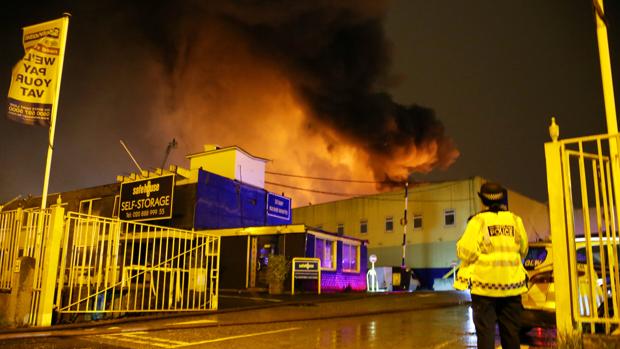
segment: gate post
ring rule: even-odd
[[[545,151],[549,208],[549,212],[551,236],[553,255],[553,273],[555,286],[556,316],[556,325],[558,334],[563,333],[563,334],[572,333],[573,329],[572,310],[570,291],[569,270],[565,267],[568,260],[568,243],[566,233],[565,206],[565,201],[563,189],[563,183],[561,153],[561,145],[558,141],[559,130],[556,128],[556,132],[552,136],[553,141],[545,143]],[[552,127],[556,127],[554,117],[552,118]]]
[[[56,205],[52,207],[48,233],[45,242],[45,254],[42,261],[43,270],[41,276],[41,290],[39,307],[37,311],[36,326],[50,326],[51,324],[54,302],[54,295],[56,288],[56,281],[59,272],[65,272],[58,270],[58,266],[60,250],[60,246],[64,231],[64,208],[60,206],[60,197]]]
[[[15,261],[12,279],[12,286],[8,304],[6,318],[10,324],[20,327],[28,325],[30,316],[33,291],[34,277],[35,261],[34,257],[24,256],[19,258]]]

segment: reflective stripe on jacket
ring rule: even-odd
[[[457,274],[457,282],[460,289],[465,284],[470,286],[472,294],[495,297],[502,297],[518,295],[527,291],[526,272],[522,264],[522,259],[526,256],[528,247],[527,235],[520,217],[508,211],[495,212],[487,211],[478,214],[471,218],[462,237],[457,243],[457,255],[462,262],[460,267],[467,266]]]

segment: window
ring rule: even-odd
[[[347,272],[358,272],[359,261],[359,246],[350,244],[343,242],[342,247],[342,260],[341,264],[342,268],[342,271]]]
[[[423,220],[422,219],[422,215],[418,214],[415,214],[413,217],[413,229],[422,229]]]
[[[523,263],[526,270],[532,270],[539,265],[540,265],[547,259],[548,252],[545,246],[534,246],[529,248],[526,256]],[[577,252],[577,258],[579,261],[579,249]]]
[[[610,261],[608,254],[608,248],[603,247],[602,251],[604,256],[601,257],[601,249],[598,241],[593,240],[591,243],[594,245],[591,248],[592,258],[594,265],[597,270],[601,268],[602,258],[605,260],[606,268]],[[576,256],[577,262],[583,264],[587,263],[587,249],[584,245],[584,247],[578,247],[576,252]],[[616,245],[617,250],[616,254],[620,254],[620,245]]]
[[[453,209],[446,209],[448,210],[444,210],[444,225],[447,226],[454,226],[455,224],[455,210]]]
[[[344,235],[344,225],[343,223],[339,223],[337,226],[337,234],[340,235]]]
[[[120,195],[115,195],[112,217],[118,218],[120,213]]]
[[[335,250],[335,241],[319,238],[315,238],[315,257],[321,259],[321,265],[322,269],[328,269],[335,270]]]
[[[362,219],[361,221],[360,219],[360,233],[362,234],[366,234],[368,231],[368,221],[366,219]]]
[[[387,216],[385,222],[385,231],[388,232],[392,232],[393,230],[393,217],[391,216]]]
[[[99,198],[92,198],[94,199],[89,199],[80,201],[79,206],[79,213],[81,213],[91,215],[98,215],[100,214],[101,206],[101,199]]]

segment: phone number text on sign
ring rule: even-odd
[[[139,211],[125,212],[125,219],[145,218],[147,217],[160,216],[165,215],[165,211],[164,207],[159,209],[155,209],[145,210]]]

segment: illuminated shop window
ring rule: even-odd
[[[453,209],[446,209],[448,210],[444,210],[444,225],[447,226],[454,226],[455,224],[455,210]]]
[[[366,234],[368,231],[368,221],[366,219],[362,219],[360,222],[360,233],[362,234]]]
[[[315,240],[315,257],[321,259],[321,265],[322,269],[326,269],[335,270],[335,261],[336,259],[335,254],[336,250],[335,245],[335,241],[317,238]]]
[[[340,235],[344,235],[344,225],[343,223],[339,223],[337,227],[337,234]]]
[[[341,263],[342,267],[342,271],[347,272],[359,272],[359,246],[357,245],[348,244],[343,242],[342,249],[342,261]]]
[[[391,216],[387,216],[385,222],[385,231],[388,232],[393,232],[393,217]]]
[[[415,214],[413,218],[413,228],[416,229],[422,229],[423,220],[421,214]]]

